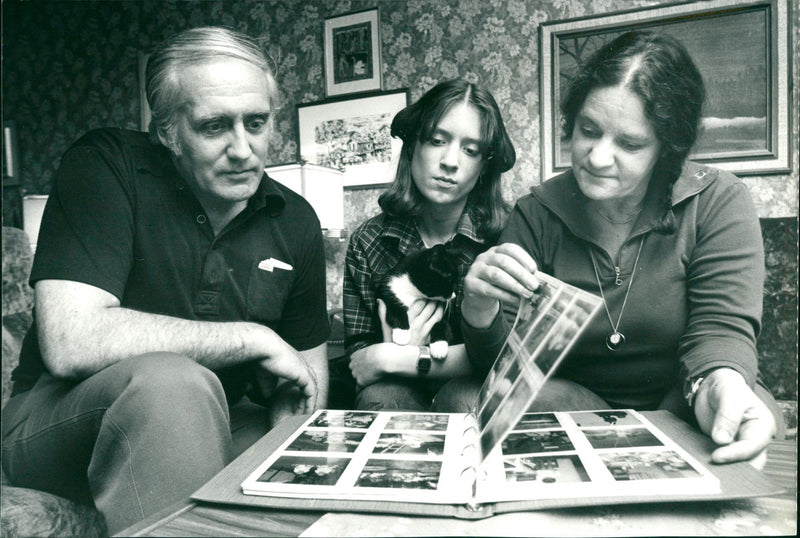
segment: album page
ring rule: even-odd
[[[485,478],[477,483],[476,504],[528,499],[548,499],[586,497],[634,497],[644,495],[712,494],[720,491],[719,479],[668,436],[640,414],[632,410],[599,410],[593,411],[545,413],[526,413],[484,461],[480,475]]]
[[[242,483],[244,494],[267,495],[273,494],[285,497],[329,498],[357,500],[386,498],[396,501],[449,504],[467,504],[473,492],[475,473],[466,471],[475,469],[477,454],[475,447],[476,431],[474,418],[466,414],[321,410],[316,412]]]

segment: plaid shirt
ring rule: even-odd
[[[377,307],[374,278],[384,274],[395,266],[407,254],[425,248],[415,222],[409,219],[395,218],[382,213],[362,223],[351,235],[345,261],[343,289],[343,308],[345,332],[345,344],[348,356],[358,349],[383,341]],[[456,292],[454,315],[456,333],[460,328],[460,310],[463,297],[464,278],[471,264],[478,255],[489,247],[477,234],[471,219],[465,211],[459,221],[456,234],[450,244],[460,251],[458,268],[459,276]]]

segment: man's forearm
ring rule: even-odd
[[[80,283],[52,284],[44,281],[37,284],[36,307],[40,345],[45,363],[54,375],[70,378],[83,378],[123,359],[150,352],[175,352],[189,357],[208,368],[215,369],[269,356],[286,344],[271,330],[258,324],[245,322],[211,322],[187,320],[137,311],[110,304],[102,291]],[[85,300],[78,298],[83,292]],[[50,293],[54,287],[58,293]]]

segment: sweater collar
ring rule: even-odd
[[[580,189],[571,169],[531,189],[532,195],[543,205],[556,215],[573,231],[585,230],[585,204],[587,199]],[[682,172],[673,187],[671,196],[673,208],[688,199],[702,192],[718,176],[718,170],[688,161],[684,165]],[[651,189],[647,193],[644,207],[633,234],[652,228],[654,222],[660,215],[657,196]]]

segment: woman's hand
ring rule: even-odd
[[[730,368],[720,368],[711,372],[702,383],[695,398],[694,411],[701,429],[712,438],[714,442],[721,446],[712,453],[712,461],[719,463],[748,460],[757,468],[763,468],[766,458],[766,448],[776,430],[774,418],[769,410],[746,383],[742,375]]]
[[[462,315],[467,323],[476,328],[484,328],[489,326],[499,311],[501,302],[513,304],[518,302],[520,296],[529,298],[539,285],[535,276],[537,265],[530,255],[520,246],[512,243],[505,243],[493,247],[479,255],[472,264],[465,278],[464,299],[462,305]]]

